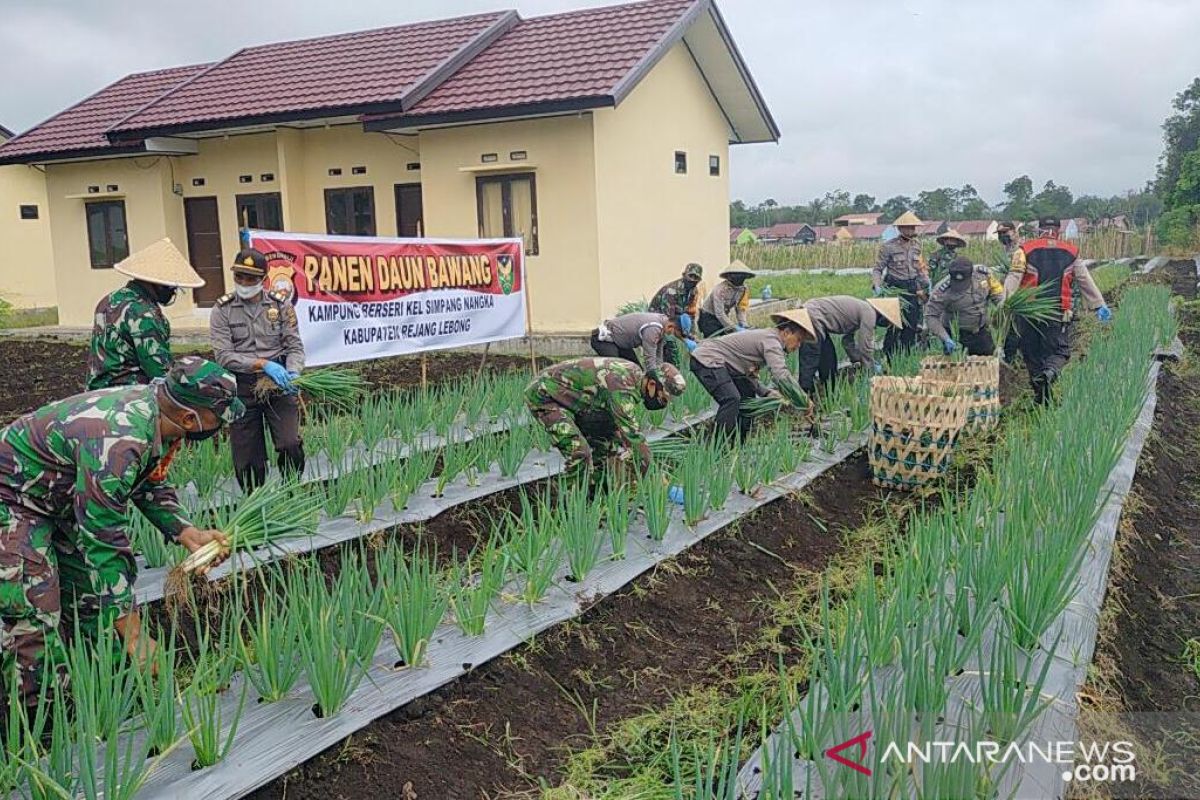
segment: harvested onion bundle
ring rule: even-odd
[[[351,410],[365,393],[365,383],[362,377],[357,371],[349,369],[323,369],[304,373],[293,379],[292,384],[296,389],[316,401],[323,402],[343,411]],[[277,384],[264,374],[255,384],[255,394],[261,401],[281,391]]]
[[[771,414],[777,414],[788,408],[792,408],[802,411],[808,411],[811,404],[809,398],[795,382],[785,382],[776,387],[779,392],[780,396],[759,397],[744,399],[741,404],[741,410],[749,416],[756,417]]]
[[[263,547],[270,547],[285,539],[316,533],[318,503],[313,493],[298,493],[293,491],[294,485],[271,481],[258,489],[240,503],[230,516],[220,521],[217,526],[226,536],[229,542],[228,548],[216,541],[210,542],[188,556],[176,569],[183,573],[193,573],[206,567],[231,552],[250,552]]]

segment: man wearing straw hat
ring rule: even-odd
[[[1023,317],[1016,320],[1020,336],[1020,348],[1029,376],[1036,402],[1042,405],[1051,399],[1051,390],[1069,359],[1074,316],[1073,291],[1077,286],[1084,301],[1102,324],[1111,321],[1112,314],[1086,266],[1077,262],[1078,248],[1073,242],[1059,241],[1060,221],[1054,217],[1039,218],[1040,238],[1026,242],[1021,247],[1025,257],[1023,268],[1011,270],[1005,279],[1004,289],[1007,295],[1022,287],[1038,287],[1040,296],[1057,298],[1062,321],[1035,323]]]
[[[718,405],[715,421],[716,429],[729,438],[742,438],[749,431],[752,419],[741,411],[741,400],[771,395],[775,390],[769,390],[758,381],[757,375],[762,365],[766,365],[775,383],[779,385],[790,384],[798,390],[794,376],[789,371],[785,354],[796,351],[802,344],[817,337],[808,312],[802,308],[771,314],[775,328],[748,330],[706,340],[700,343],[692,353],[691,370]]]
[[[833,337],[840,334],[848,357],[869,373],[881,373],[882,368],[875,358],[875,331],[877,327],[899,328],[903,323],[899,300],[895,298],[873,298],[865,300],[850,296],[831,296],[806,301],[803,307],[809,314],[815,336],[814,341],[807,341],[799,348],[799,385],[807,393],[812,395],[819,377],[821,385],[827,387],[833,383],[838,371],[838,359]]]
[[[247,248],[238,253],[232,268],[236,291],[217,300],[210,318],[211,337],[216,361],[236,375],[239,397],[246,406],[246,413],[231,427],[230,436],[235,473],[241,489],[246,493],[265,483],[267,468],[267,456],[264,423],[269,426],[281,473],[295,476],[304,472],[305,456],[300,431],[300,408],[298,395],[291,382],[304,369],[305,353],[294,308],[285,294],[265,291],[264,280],[267,274],[267,258],[258,250]],[[263,394],[256,386],[263,375],[279,390]]]
[[[134,505],[166,538],[193,552],[214,540],[226,544],[221,532],[196,528],[185,516],[163,467],[182,442],[208,439],[241,413],[234,377],[214,363],[192,355],[178,358],[165,378],[156,378],[153,383],[92,391],[49,404],[18,419],[0,431],[0,651],[16,663],[19,696],[27,706],[37,705],[44,664],[48,661],[62,679],[64,650],[60,630],[88,633],[114,626],[129,654],[142,662],[154,651],[154,641],[141,630],[139,615],[133,605],[137,568],[129,536],[129,515]]]
[[[958,257],[949,265],[949,275],[935,287],[925,310],[926,328],[940,340],[947,356],[962,346],[971,356],[993,356],[995,345],[988,322],[990,307],[1002,303],[1005,296],[1004,288],[986,267],[974,264],[968,257]],[[960,342],[952,338],[950,331],[956,323]]]
[[[736,331],[743,331],[748,328],[747,315],[750,299],[749,288],[745,284],[748,279],[753,277],[754,273],[739,260],[734,262],[730,268],[719,274],[722,279],[704,299],[701,307],[699,325],[702,332],[706,337],[717,336]]]
[[[885,336],[884,355],[890,355],[899,347],[910,348],[914,346],[923,314],[922,306],[927,298],[930,285],[928,266],[921,252],[921,246],[917,233],[922,221],[911,211],[907,211],[894,221],[899,235],[881,246],[872,279],[875,296],[881,296],[887,291],[901,299],[904,324],[900,329],[890,328]]]
[[[676,324],[678,337],[682,339],[689,352],[696,347],[695,327],[698,321],[700,300],[703,295],[703,267],[696,263],[689,263],[685,268],[680,278],[667,284],[658,290],[649,303],[649,310],[666,316]],[[681,363],[678,348],[673,337],[668,337],[664,345],[664,358],[677,366]]]
[[[148,384],[152,379],[166,376],[173,361],[170,346],[171,328],[161,309],[173,303],[180,289],[201,287],[205,283],[169,239],[165,238],[115,264],[114,270],[131,278],[127,284],[104,297],[96,307],[88,359],[89,376],[85,387],[89,390],[136,384]]]
[[[957,251],[967,245],[966,239],[955,229],[951,228],[936,238],[937,243],[941,246],[928,258],[929,270],[929,276],[931,285],[935,286],[948,275],[950,265],[957,256]]]

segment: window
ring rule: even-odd
[[[85,204],[89,245],[90,261],[92,268],[110,268],[128,256],[129,252],[124,200],[108,201],[93,202]]]
[[[373,186],[338,189],[325,189],[327,233],[341,235],[375,236],[376,232]]]
[[[519,237],[524,240],[524,248],[527,255],[538,255],[538,238],[536,184],[534,175],[529,173],[521,174],[477,177],[477,192],[479,235],[484,238]]]
[[[675,151],[675,174],[687,174],[688,169],[687,164],[687,153],[682,151]]]
[[[236,196],[237,217],[238,225],[262,230],[283,231],[281,201],[281,195],[277,193],[257,193]]]
[[[712,155],[709,160],[709,172],[710,176],[717,177],[721,174],[720,162],[721,162],[720,156]]]
[[[396,205],[398,236],[412,238],[421,236],[423,232],[423,202],[421,184],[396,184],[394,188]]]
[[[39,210],[37,205],[19,205],[19,211],[20,219],[25,220],[37,220],[39,217]]]

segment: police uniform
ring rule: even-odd
[[[1004,288],[990,273],[987,268],[979,265],[971,265],[971,274],[965,279],[956,281],[950,276],[943,279],[934,289],[925,310],[926,325],[931,334],[943,341],[950,338],[949,327],[956,321],[959,329],[959,341],[971,356],[993,356],[995,345],[988,323],[990,305],[1002,303],[1004,296]]]
[[[922,254],[919,237],[915,236],[910,239],[899,237],[882,244],[873,273],[873,285],[877,290],[885,286],[899,291],[905,324],[900,329],[889,328],[885,336],[884,349],[885,356],[894,352],[898,346],[909,348],[914,347],[923,314],[922,305],[929,288],[928,266]]]
[[[266,481],[267,461],[264,422],[270,429],[280,471],[289,475],[299,475],[304,471],[305,457],[300,431],[299,401],[297,395],[273,390],[262,396],[255,392],[256,384],[265,377],[263,369],[266,362],[273,361],[292,373],[301,373],[305,364],[305,354],[294,309],[286,293],[265,291],[255,299],[244,300],[235,293],[225,295],[216,302],[210,317],[210,331],[215,360],[234,374],[237,380],[238,396],[246,406],[246,413],[229,428],[235,474],[243,491],[249,491]],[[234,270],[257,274],[259,270],[244,269],[241,254]],[[265,259],[259,253],[262,274],[265,278]]]

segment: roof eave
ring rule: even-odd
[[[675,45],[682,39],[688,30],[711,4],[711,0],[697,0],[676,21],[645,56],[613,87],[612,94],[617,104],[621,103],[628,95]]]
[[[12,155],[5,155],[3,147],[0,147],[0,166],[19,164],[46,164],[71,161],[104,160],[108,158],[146,155],[147,151],[141,142],[134,144],[94,148],[79,148],[57,151],[42,151]]]
[[[383,132],[493,122],[510,121],[515,119],[567,114],[616,106],[616,99],[611,95],[601,95],[564,100],[522,104],[498,108],[479,108],[453,112],[420,115],[404,114],[364,120],[363,129],[367,132]]]
[[[708,9],[720,35],[728,48],[742,78],[771,134],[771,139],[742,140],[734,143],[755,143],[778,142],[781,136],[781,131],[769,109],[764,98],[730,32],[715,2],[711,0],[702,0]]]
[[[499,17],[495,22],[434,68],[423,78],[418,81],[409,92],[405,93],[401,100],[401,107],[406,111],[414,107],[453,75],[521,21],[520,15],[515,11],[509,10]]]

